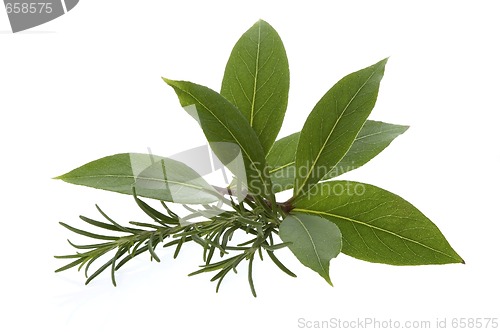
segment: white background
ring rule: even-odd
[[[145,330],[298,331],[298,319],[315,320],[371,318],[382,320],[435,320],[459,317],[499,317],[499,176],[500,156],[498,135],[500,76],[498,40],[500,6],[493,1],[412,2],[392,1],[311,1],[307,2],[235,1],[81,1],[71,12],[56,20],[23,33],[11,34],[6,13],[0,9],[0,143],[1,153],[0,272],[1,331],[66,331]],[[50,179],[89,161],[118,152],[146,152],[149,146],[155,154],[168,155],[203,144],[202,132],[178,104],[175,93],[161,80],[161,76],[194,81],[218,90],[227,58],[237,38],[259,18],[265,19],[279,31],[289,55],[291,78],[289,109],[280,137],[299,130],[316,101],[342,76],[391,56],[372,119],[412,126],[410,130],[367,166],[347,174],[344,178],[370,183],[397,193],[414,204],[437,224],[459,254],[467,261],[466,265],[396,267],[367,263],[342,255],[331,263],[332,288],[284,251],[278,254],[299,277],[295,279],[285,275],[267,260],[254,265],[258,299],[251,297],[244,270],[227,278],[218,295],[208,276],[186,277],[202,261],[198,250],[187,250],[174,262],[171,250],[160,250],[161,265],[142,257],[118,273],[118,288],[112,287],[108,271],[85,287],[83,274],[72,270],[57,275],[53,271],[61,265],[52,255],[73,253],[65,238],[79,239],[58,225],[59,220],[81,227],[78,216],[99,217],[92,204],[97,203],[119,221],[146,220],[129,197],[67,184]]]

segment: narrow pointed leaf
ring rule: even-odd
[[[359,259],[377,263],[382,263],[394,265],[413,265],[463,263],[462,259],[454,250],[437,227],[415,207],[400,197],[387,191],[371,185],[361,183],[344,181],[334,181],[317,184],[314,189],[314,194],[301,197],[294,202],[294,212],[319,216],[327,219],[336,224],[341,230],[343,239],[343,246],[342,251],[346,254]]]
[[[300,135],[296,156],[296,167],[297,171],[294,189],[294,196],[304,195],[310,188],[324,177],[344,156],[350,148],[373,108],[377,98],[380,82],[383,76],[387,58],[376,64],[346,76],[331,88],[316,105],[306,121]]]
[[[137,190],[137,195],[160,200],[188,204],[201,204],[214,202],[218,200],[218,192],[207,183],[200,175],[183,163],[170,159],[146,154],[126,153],[106,157],[93,161],[56,178],[69,183],[126,194],[133,195],[133,187]]]
[[[85,262],[85,258],[80,258],[66,265],[55,270],[56,273],[64,271],[76,266],[80,265],[81,263]],[[67,258],[64,256],[56,256],[56,258]],[[68,257],[69,259],[69,256]]]
[[[73,232],[90,238],[105,240],[114,241],[118,239],[119,239],[119,237],[103,235],[93,233],[89,232],[73,227],[62,222],[59,222],[59,224]]]
[[[273,262],[285,273],[292,277],[298,277],[291,271],[280,261],[279,260],[272,251],[266,250],[266,251]]]
[[[265,162],[265,155],[262,147],[254,131],[238,109],[218,93],[206,87],[189,82],[164,79],[176,92],[180,102],[187,112],[199,122],[212,149],[222,163],[228,167],[237,176],[242,173],[240,167],[244,167],[243,171],[247,179],[240,179],[240,181],[246,180],[249,190],[255,195],[270,198],[271,194],[271,185]],[[244,166],[234,162],[236,155],[241,155]]]
[[[398,136],[404,133],[409,128],[406,126],[398,125],[375,121],[367,120],[349,150],[339,163],[324,176],[321,180],[327,180],[333,178],[362,166],[372,159],[381,152]],[[295,154],[301,133],[297,132],[275,142],[267,157],[268,163],[270,167],[270,174],[273,185],[274,192],[278,192],[293,188],[295,176]]]
[[[341,252],[342,244],[342,236],[339,228],[328,220],[318,216],[297,213],[286,217],[279,227],[279,235],[283,242],[290,242],[289,247],[292,252],[302,264],[310,268],[319,274],[332,286],[329,274],[329,268],[330,260],[336,257]]]
[[[260,20],[251,27],[238,41],[232,51],[226,67],[222,84],[221,94],[241,111],[257,134],[265,152],[269,151],[280,130],[287,107],[290,77],[287,56],[282,42],[277,32],[267,22]]]

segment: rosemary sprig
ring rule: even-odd
[[[184,244],[191,242],[203,247],[203,264],[188,276],[209,272],[217,272],[210,281],[217,281],[216,291],[218,291],[222,282],[232,269],[236,274],[238,265],[244,261],[248,263],[248,280],[252,294],[256,296],[253,280],[253,265],[256,253],[263,261],[263,250],[282,271],[291,276],[296,277],[275,255],[273,251],[286,247],[287,243],[275,244],[273,235],[278,234],[280,217],[270,217],[269,210],[250,200],[250,204],[244,203],[235,203],[232,199],[228,201],[234,211],[226,211],[217,206],[204,205],[202,211],[186,207],[192,213],[183,219],[172,211],[164,201],[160,202],[164,211],[159,211],[137,197],[135,191],[133,196],[136,204],[153,222],[139,222],[131,221],[128,226],[124,226],[112,219],[96,204],[97,209],[104,221],[95,220],[81,215],[81,220],[102,231],[91,232],[71,226],[63,222],[59,223],[72,232],[101,242],[83,245],[75,244],[68,239],[69,244],[79,251],[74,254],[54,257],[61,259],[67,259],[72,261],[55,271],[60,272],[75,267],[84,271],[87,285],[109,267],[112,283],[116,286],[115,272],[139,254],[149,253],[151,260],[161,261],[156,251],[161,242],[163,247],[175,247],[173,258],[177,258]],[[246,234],[249,239],[241,243],[234,243],[233,238],[237,231]],[[98,260],[103,263],[93,272],[89,272],[91,267]],[[188,222],[195,217],[206,218],[202,221]],[[118,235],[102,234],[104,230],[120,234]],[[217,252],[221,260],[213,262]]]

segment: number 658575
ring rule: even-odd
[[[7,3],[5,6],[8,15],[12,13],[16,14],[39,14],[44,13],[49,14],[53,12],[52,6],[52,2],[25,3]]]

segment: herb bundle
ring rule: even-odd
[[[184,245],[192,243],[201,247],[203,264],[191,274],[212,273],[218,289],[223,279],[241,263],[247,264],[249,283],[252,293],[256,296],[252,275],[254,260],[267,257],[288,275],[296,277],[277,257],[276,252],[288,248],[302,264],[314,270],[330,284],[329,264],[340,252],[365,261],[395,265],[414,265],[463,263],[462,258],[454,251],[440,231],[424,214],[399,196],[372,185],[335,179],[340,175],[363,165],[381,152],[398,136],[409,127],[367,120],[375,104],[387,59],[346,76],[328,90],[310,113],[301,131],[277,140],[287,106],[289,86],[289,69],[285,49],[277,32],[261,19],[240,38],[233,49],[226,67],[220,94],[204,86],[184,81],[163,79],[176,93],[182,106],[201,126],[215,159],[233,176],[226,186],[211,186],[200,172],[182,161],[148,154],[127,153],[110,156],[93,161],[57,178],[66,182],[130,195],[147,218],[147,222],[130,222],[125,225],[114,220],[97,206],[102,219],[96,220],[81,216],[82,221],[100,230],[91,232],[62,223],[70,231],[94,240],[92,244],[81,245],[68,242],[79,251],[74,254],[55,257],[71,261],[56,272],[75,267],[84,270],[88,283],[108,268],[113,282],[116,286],[115,272],[136,256],[145,253],[159,263],[158,247],[173,247],[175,259]],[[275,194],[286,190],[291,190],[291,197],[284,202],[277,202]],[[206,151],[197,150],[195,156],[201,157]]]

